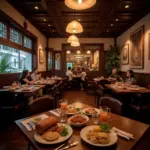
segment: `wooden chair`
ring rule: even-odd
[[[54,103],[54,99],[46,96],[43,97],[39,98],[38,98],[34,100],[28,104],[28,115],[33,115],[47,111],[55,108]]]
[[[96,85],[95,90],[96,88],[95,95],[95,103],[98,108],[99,106],[100,98],[104,96],[104,89],[100,84],[99,86],[96,82],[95,87]]]
[[[23,102],[17,103],[16,98],[17,100],[17,96],[12,92],[4,89],[5,90],[1,89],[0,92],[0,119],[3,120],[3,123],[11,123],[11,121],[14,121],[18,115],[19,115],[23,114],[19,111],[23,110],[24,104]],[[5,120],[7,121],[4,121]]]
[[[102,97],[100,100],[100,106],[106,106],[110,108],[112,113],[118,114],[121,115],[123,110],[122,109],[123,104],[118,100],[111,97]]]

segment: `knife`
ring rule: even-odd
[[[74,142],[71,144],[64,147],[58,150],[65,150],[74,146],[78,145],[78,141]]]

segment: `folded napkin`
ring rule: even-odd
[[[133,134],[128,133],[128,132],[123,131],[115,127],[113,127],[112,130],[119,136],[128,140],[132,139],[133,141],[134,138]]]
[[[56,110],[50,110],[52,111],[48,111],[56,116],[60,117],[60,115]]]
[[[31,131],[35,129],[35,125],[38,121],[37,122],[37,117],[39,121],[49,117],[48,115],[43,114],[38,116],[37,116],[24,120],[21,121],[21,122],[25,128],[29,131]]]

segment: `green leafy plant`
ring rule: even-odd
[[[102,123],[101,122],[100,127],[103,132],[109,132],[111,128],[109,124],[107,123]]]
[[[106,66],[106,70],[108,74],[111,74],[112,68],[116,68],[119,72],[120,68],[120,47],[116,46],[117,45],[113,46],[111,45],[109,50],[108,50],[106,58],[107,58]]]
[[[14,72],[16,69],[12,67],[13,63],[13,62],[8,61],[10,60],[10,55],[8,54],[3,54],[1,55],[0,64],[0,73],[5,73]]]

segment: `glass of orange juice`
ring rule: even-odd
[[[108,123],[108,121],[110,117],[110,113],[111,111],[109,107],[104,106],[100,106],[100,123]]]
[[[67,120],[67,110],[68,100],[66,99],[62,99],[59,101],[60,105],[60,122],[66,122]]]

